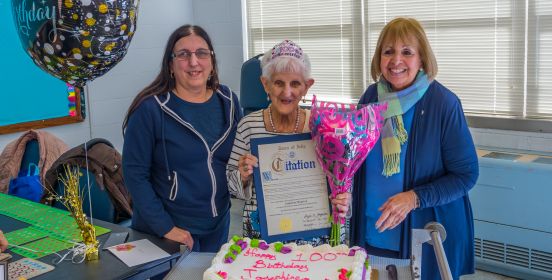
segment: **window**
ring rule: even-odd
[[[552,118],[552,1],[548,0],[538,0],[529,4],[529,8],[528,43],[528,62],[527,89],[528,93],[527,102],[527,116],[534,117],[543,117]]]
[[[356,0],[290,0],[285,2],[269,0],[247,0],[248,42],[249,57],[263,53],[284,39],[290,39],[299,44],[309,56],[312,64],[312,75],[315,80],[315,85],[308,91],[329,100],[354,101],[350,98],[358,98],[364,88],[363,73],[362,27],[360,23],[361,15],[361,3]]]
[[[323,99],[345,102],[355,102],[363,92],[367,85],[374,82],[370,79],[369,67],[379,33],[386,23],[397,16],[407,16],[417,18],[424,27],[438,61],[439,69],[437,79],[459,96],[467,114],[480,116],[552,119],[552,1],[546,0],[505,1],[493,0],[428,0],[424,1],[358,0],[326,0],[322,1],[300,0],[282,2],[273,0],[247,0],[248,51],[250,56],[264,52],[283,39],[293,39],[311,56],[315,84],[310,91]]]

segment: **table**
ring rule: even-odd
[[[215,257],[216,253],[211,253],[187,252],[182,255],[174,267],[169,273],[164,280],[197,280],[203,278],[203,273],[211,264],[213,258]],[[411,280],[412,276],[410,272],[410,260],[400,259],[393,259],[374,256],[369,256],[372,268],[378,270],[378,280],[388,280],[388,275],[385,267],[390,264],[394,264],[397,268],[398,280]]]
[[[64,261],[56,265],[54,270],[31,279],[35,280],[74,279],[147,279],[151,277],[170,270],[175,264],[178,258],[181,256],[179,243],[160,238],[118,225],[95,219],[93,224],[110,229],[114,232],[128,232],[129,236],[128,241],[147,239],[168,253],[170,257],[158,260],[138,266],[129,267],[108,251],[100,249],[100,258],[98,261],[84,262],[80,264],[74,264],[70,261]],[[4,232],[8,232],[29,226],[28,224],[4,215],[0,214],[0,227]],[[37,259],[51,265],[56,255],[50,255]],[[105,241],[110,233],[97,237],[100,242]],[[12,254],[14,261],[22,257],[16,254]]]

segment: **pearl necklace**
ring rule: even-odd
[[[272,105],[269,105],[268,109],[269,119],[270,124],[273,132],[278,132],[275,127],[273,120],[272,113],[271,109]],[[293,132],[293,133],[297,133],[299,125],[300,113],[300,108],[297,109],[297,110],[295,126]]]

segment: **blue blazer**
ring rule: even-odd
[[[435,221],[441,223],[445,228],[447,236],[443,244],[454,279],[458,279],[460,275],[474,273],[474,236],[473,217],[468,192],[475,184],[479,174],[478,160],[475,148],[463,111],[460,101],[456,95],[437,81],[433,81],[422,98],[415,106],[414,118],[409,136],[406,160],[402,173],[404,177],[404,192],[413,189],[420,200],[420,208],[412,211],[403,222],[400,249],[400,257],[405,259],[410,257],[411,228],[422,229],[428,222]],[[353,196],[352,240],[353,245],[364,246],[365,234],[366,222],[364,218],[365,200],[365,180],[364,167],[361,167],[356,175]],[[422,279],[440,279],[437,263],[432,246],[426,243],[423,247],[422,268]],[[377,86],[372,83],[361,98],[359,104],[377,103]]]

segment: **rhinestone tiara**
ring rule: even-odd
[[[282,56],[291,56],[296,58],[302,61],[304,61],[303,52],[301,48],[291,40],[285,40],[280,43],[279,43],[272,48],[272,54],[271,59]]]

